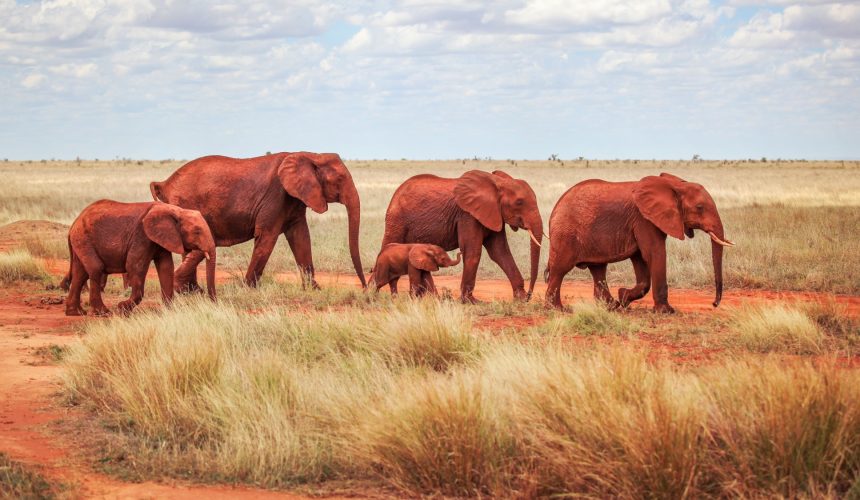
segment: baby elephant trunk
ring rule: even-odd
[[[455,259],[453,260],[449,258],[451,257],[447,257],[447,261],[448,262],[444,263],[444,267],[450,267],[458,265],[461,261],[461,254],[462,253],[458,252]]]

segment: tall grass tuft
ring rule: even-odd
[[[553,336],[564,335],[600,336],[617,335],[630,335],[636,332],[640,327],[638,323],[626,316],[615,311],[610,311],[603,302],[582,301],[575,304],[572,313],[567,313],[554,316],[536,329],[540,334]]]
[[[31,281],[43,281],[49,278],[44,262],[40,259],[34,257],[28,252],[24,250],[13,250],[13,251],[0,253],[0,283],[7,284],[22,280]]]
[[[774,351],[798,354],[815,354],[821,352],[825,338],[824,334],[816,323],[799,307],[783,305],[755,305],[742,308],[732,312],[731,328],[737,336],[733,340],[749,350],[760,352],[769,352]]]

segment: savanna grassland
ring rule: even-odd
[[[125,480],[180,479],[206,483],[235,483],[311,493],[340,492],[359,495],[544,497],[553,496],[692,498],[711,496],[860,496],[860,321],[852,297],[860,294],[860,164],[853,162],[481,161],[347,161],[362,198],[362,259],[369,270],[382,239],[384,210],[395,188],[409,176],[427,172],[453,177],[469,169],[502,170],[531,182],[547,223],[554,202],[567,188],[584,179],[632,180],[665,171],[702,184],[712,193],[734,246],[725,253],[726,296],[744,290],[816,292],[803,301],[783,300],[776,294],[712,311],[656,315],[643,306],[617,313],[590,301],[572,301],[568,312],[547,311],[538,299],[526,304],[500,300],[467,307],[447,296],[419,301],[331,285],[313,292],[273,275],[293,271],[286,244],[278,243],[261,288],[251,290],[228,278],[220,286],[217,304],[195,295],[161,307],[150,283],[146,302],[130,316],[83,320],[72,327],[81,337],[49,352],[61,368],[62,394],[54,403],[72,408],[83,460],[92,467]],[[0,225],[23,219],[43,219],[68,225],[86,203],[105,197],[126,201],[149,200],[148,182],[166,178],[181,162],[0,162]],[[63,244],[33,234],[0,256],[0,276],[4,289],[33,294],[58,277],[42,259],[65,259]],[[707,237],[669,242],[670,298],[696,288],[711,292],[713,279]],[[317,269],[350,274],[344,208],[333,204],[326,214],[309,216]],[[251,245],[219,250],[219,267],[243,275]],[[630,285],[634,275],[628,263],[610,266],[610,287]],[[527,261],[528,236],[519,231],[508,236],[521,270]],[[485,255],[478,279],[499,278],[503,275]],[[107,289],[109,306],[126,293],[112,282]],[[575,271],[567,279],[591,282],[587,272]]]

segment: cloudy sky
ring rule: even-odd
[[[0,158],[189,158],[214,153],[242,156],[293,150],[334,151],[348,158],[545,158],[549,156],[603,158],[761,158],[860,158],[860,5],[859,1],[723,0],[363,0],[334,2],[319,0],[0,0]]]

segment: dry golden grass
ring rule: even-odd
[[[368,270],[376,257],[384,230],[384,214],[393,191],[408,177],[424,172],[453,178],[470,169],[501,170],[528,181],[537,194],[545,224],[556,201],[567,188],[585,179],[632,180],[666,171],[707,186],[722,212],[728,237],[739,244],[725,253],[726,287],[815,290],[839,293],[860,293],[860,258],[860,241],[849,237],[860,224],[860,162],[633,161],[470,161],[375,161],[347,160],[362,199],[361,257]],[[5,181],[0,188],[0,224],[22,219],[45,219],[69,224],[84,206],[100,198],[134,201],[150,201],[149,182],[163,179],[184,163],[180,161],[86,161],[78,162],[0,162]],[[334,204],[326,214],[309,215],[316,268],[329,271],[352,272],[346,245],[346,214],[342,206]],[[708,287],[712,282],[708,240],[701,236],[691,241],[669,241],[669,278],[671,286]],[[250,242],[219,251],[219,264],[243,275],[250,256]],[[509,232],[510,245],[522,270],[527,272],[529,238],[526,234]],[[609,281],[612,287],[632,285],[633,273],[628,262],[610,266]],[[294,270],[294,262],[285,243],[278,244],[269,265],[271,270]],[[478,277],[504,277],[498,267],[484,256]],[[586,271],[575,270],[569,279],[590,279]]]
[[[13,250],[12,252],[0,252],[0,283],[8,284],[23,280],[32,281],[42,281],[48,279],[49,275],[42,260],[34,257],[30,253],[25,250]]]
[[[860,470],[860,372],[841,369],[826,358],[811,363],[737,353],[700,367],[648,361],[648,354],[627,343],[580,348],[542,330],[495,338],[474,330],[473,317],[483,311],[447,301],[416,301],[348,292],[303,294],[298,288],[267,284],[259,292],[227,286],[218,305],[199,297],[181,298],[172,307],[84,324],[83,339],[64,356],[67,396],[97,412],[109,427],[129,438],[121,453],[135,458],[123,463],[139,477],[177,476],[278,486],[323,483],[330,479],[369,481],[392,486],[408,495],[517,496],[581,495],[605,497],[756,496],[843,495],[853,488]],[[633,319],[607,325],[605,309],[582,306],[582,318],[560,326],[567,335],[623,333]],[[831,324],[843,321],[825,307],[809,314]],[[363,299],[361,312],[351,306]]]

